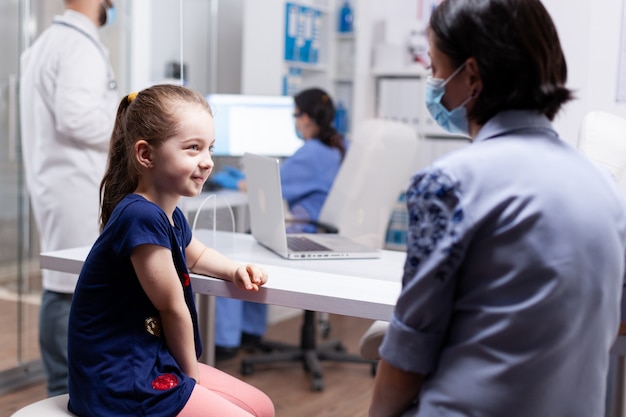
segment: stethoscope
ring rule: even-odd
[[[114,76],[112,68],[107,56],[101,45],[91,36],[87,32],[80,28],[76,26],[66,22],[56,20],[52,22],[55,24],[62,25],[73,29],[80,33],[90,40],[96,47],[100,53],[105,63],[107,75],[107,86],[109,90],[117,90],[118,84]]]

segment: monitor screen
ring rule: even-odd
[[[289,157],[303,144],[296,134],[293,116],[294,108],[293,98],[288,96],[271,96],[224,94],[209,94],[207,100],[212,108],[215,125],[215,137],[214,156],[241,156],[247,152],[278,157]]]

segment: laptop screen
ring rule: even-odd
[[[292,97],[230,94],[210,94],[206,97],[212,109],[215,122],[215,133],[216,141],[214,149],[214,156],[241,156],[246,152],[277,157],[289,157],[303,144],[296,134],[293,116],[294,104]]]

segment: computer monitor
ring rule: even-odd
[[[297,137],[293,118],[294,106],[293,98],[286,96],[271,96],[228,94],[209,94],[206,98],[212,109],[215,123],[215,145],[213,155],[218,156],[241,156],[247,152],[278,157],[289,157],[304,143]]]

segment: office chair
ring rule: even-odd
[[[349,237],[371,247],[382,248],[385,241],[385,234],[392,209],[401,191],[406,189],[413,171],[418,149],[418,140],[416,131],[402,123],[376,119],[365,120],[356,129],[336,178],[321,211],[318,223],[327,228],[336,229],[339,234]],[[312,391],[323,391],[324,384],[320,361],[324,360],[370,364],[375,375],[377,361],[364,359],[358,355],[348,354],[340,341],[330,341],[316,345],[316,312],[305,310],[300,335],[300,345],[290,346],[265,341],[262,348],[271,352],[247,357],[242,360],[241,371],[244,376],[253,373],[254,365],[290,361],[302,362],[305,370],[312,374]]]
[[[579,133],[577,148],[598,166],[608,171],[617,182],[621,180],[626,164],[626,119],[606,112],[594,111],[589,113],[584,118]],[[626,387],[624,377],[626,370],[626,323],[622,322],[619,334],[611,352],[612,357],[610,362],[609,379],[607,391],[606,416],[623,416],[624,410],[622,395]]]

